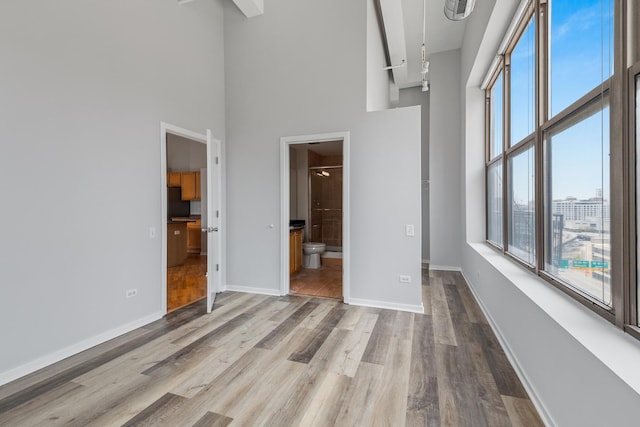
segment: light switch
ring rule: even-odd
[[[413,224],[407,224],[406,227],[406,235],[409,236],[414,236],[415,234],[415,228]]]

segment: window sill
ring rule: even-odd
[[[485,243],[468,243],[471,248],[557,323],[562,328],[578,341],[581,345],[603,363],[623,381],[640,395],[640,370],[637,365],[640,358],[640,342],[630,335],[617,328],[608,321],[585,307],[548,283],[531,273],[497,252]]]

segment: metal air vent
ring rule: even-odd
[[[445,0],[445,4],[444,11],[446,17],[451,20],[456,21],[462,20],[469,16],[472,12],[474,8],[475,4],[475,0]]]

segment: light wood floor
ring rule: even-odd
[[[322,297],[338,299],[342,300],[342,259],[326,258],[322,258],[320,269],[308,269],[302,268],[290,278],[290,292],[295,295],[301,295]]]
[[[0,388],[0,426],[119,426],[224,426],[228,425],[321,426],[534,426],[543,425],[460,274],[432,272],[430,278],[424,269],[423,296],[427,311],[426,315],[343,305],[338,301],[308,297],[274,297],[226,292],[219,295],[213,314],[204,314],[204,304],[198,303],[179,310],[160,320]]]

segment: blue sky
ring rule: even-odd
[[[555,115],[597,86],[611,75],[613,56],[612,44],[613,20],[613,0],[551,0],[551,67],[550,71],[551,97],[551,114]],[[572,127],[551,137],[553,161],[550,170],[552,178],[552,199],[562,199],[571,196],[583,199],[595,196],[596,189],[603,188],[605,198],[609,198],[609,128],[607,108]],[[530,24],[517,46],[512,56],[512,138],[517,142],[533,131],[534,57],[534,25]],[[514,198],[520,202],[533,199],[530,194],[532,187],[522,178],[514,187]],[[532,163],[523,161],[521,168]],[[528,175],[533,179],[533,169]]]

